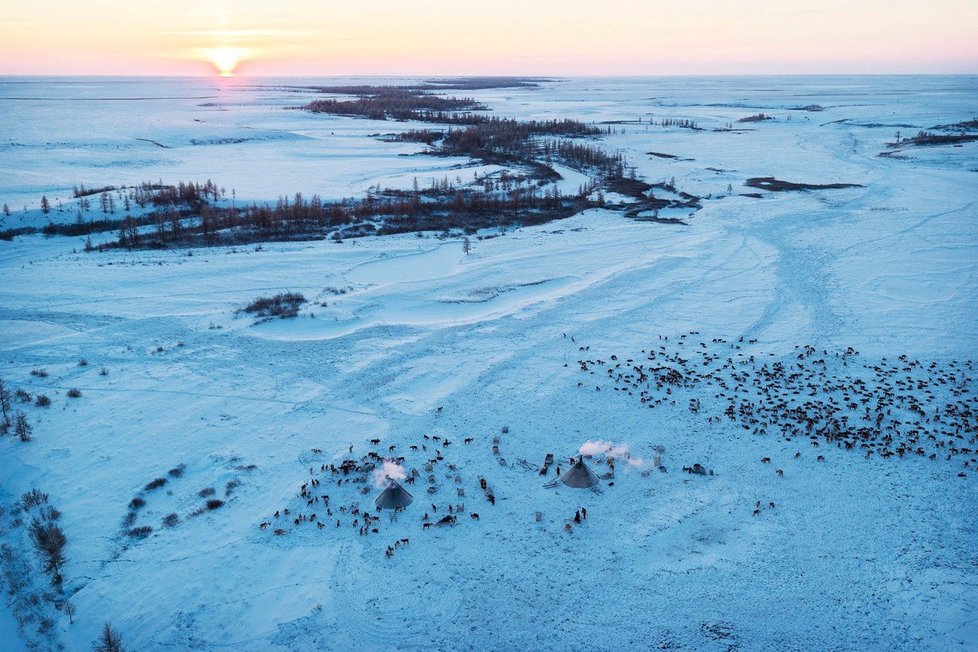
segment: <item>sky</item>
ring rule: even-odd
[[[431,75],[446,74],[603,75],[910,73],[978,73],[978,0],[517,0],[369,0],[230,0],[146,2],[139,0],[0,0],[0,74],[207,75],[221,71],[243,75]]]

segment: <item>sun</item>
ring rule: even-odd
[[[245,48],[237,47],[216,47],[202,50],[202,53],[209,62],[213,64],[219,74],[226,77],[233,76],[235,70],[248,53]]]

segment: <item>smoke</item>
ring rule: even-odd
[[[580,446],[579,451],[581,455],[587,456],[604,455],[606,458],[624,460],[627,465],[626,469],[629,467],[640,469],[646,469],[649,465],[649,461],[640,457],[633,457],[630,452],[630,446],[626,443],[615,443],[610,441],[596,440],[589,440]],[[652,464],[657,467],[661,464],[661,459],[657,454]]]
[[[609,458],[629,458],[629,446],[627,443],[617,444],[609,441],[597,440],[590,440],[583,443],[579,449],[580,454],[586,456],[593,456],[603,454]]]
[[[406,475],[403,467],[394,462],[389,460],[385,460],[380,468],[374,470],[372,476],[373,485],[378,488],[385,488],[387,484],[387,479],[400,480],[405,479]]]

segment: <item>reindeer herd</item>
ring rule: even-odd
[[[729,342],[720,338],[694,343],[695,330],[678,338],[659,337],[659,344],[633,357],[583,358],[578,361],[579,370],[591,378],[578,383],[578,387],[610,390],[634,398],[644,407],[688,405],[692,413],[706,413],[706,423],[719,424],[725,420],[754,435],[778,437],[785,441],[809,441],[813,448],[835,445],[838,449],[862,451],[866,458],[876,455],[882,458],[920,457],[935,460],[940,458],[958,464],[957,476],[965,479],[978,463],[978,405],[973,361],[919,361],[902,354],[895,359],[865,360],[851,347],[843,351],[820,350],[810,345],[796,347],[793,354],[779,357],[754,352],[756,340]],[[818,454],[816,462],[826,462],[826,455]],[[590,347],[579,347],[579,353],[587,353]],[[770,457],[763,457],[761,463],[771,463]]]
[[[384,446],[378,438],[368,440],[369,448],[362,456],[353,455],[354,446],[350,445],[343,459],[328,461],[322,449],[314,448],[304,457],[317,463],[308,466],[308,477],[299,485],[297,495],[290,503],[259,524],[259,530],[270,530],[275,536],[283,536],[302,529],[355,531],[358,536],[367,537],[381,534],[385,524],[380,513],[372,513],[362,507],[360,503],[370,504],[378,490],[373,476],[388,461],[404,468],[405,476],[401,481],[409,492],[416,492],[423,486],[429,498],[435,500],[419,519],[422,530],[455,526],[463,517],[470,522],[478,522],[481,518],[478,512],[466,510],[465,502],[465,483],[457,463],[449,460],[451,451],[456,448],[449,438],[425,433],[419,442],[406,446],[408,454],[398,455],[398,444]],[[485,477],[479,476],[479,486],[489,507],[496,504],[495,494]],[[384,550],[389,558],[409,542],[409,538],[399,538]],[[399,509],[390,512],[389,523],[401,518]],[[463,437],[463,446],[469,446],[475,441],[475,437]],[[493,449],[497,457],[500,438],[493,439]]]

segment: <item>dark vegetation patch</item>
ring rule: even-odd
[[[978,141],[978,134],[969,134],[965,133],[953,134],[940,134],[929,131],[921,131],[916,135],[909,138],[898,138],[893,142],[887,144],[888,147],[893,148],[913,146],[928,146],[955,145],[967,142]]]
[[[145,485],[145,491],[151,491],[157,489],[167,484],[167,478],[160,477],[151,481]]]
[[[933,130],[952,131],[974,131],[978,130],[978,118],[973,118],[973,119],[952,124],[938,125],[930,128]]]
[[[67,391],[67,397],[72,398],[79,398],[83,395],[80,390],[76,388],[72,388]]]
[[[206,506],[208,510],[215,510],[219,508],[224,505],[224,501],[217,499],[210,499],[206,501]]]
[[[656,214],[651,215],[633,214],[626,213],[626,216],[631,217],[637,221],[663,224],[688,226],[689,224],[684,220],[679,218],[661,217]]]
[[[690,119],[670,118],[661,119],[658,124],[664,127],[675,127],[684,128],[692,130],[701,130],[701,129],[696,122]]]
[[[271,297],[259,297],[241,310],[259,317],[268,317],[291,318],[297,316],[299,307],[307,301],[302,294],[291,292],[277,294]]]
[[[391,189],[368,193],[364,198],[325,202],[317,196],[306,198],[301,195],[280,198],[275,205],[254,204],[242,207],[216,207],[207,202],[178,210],[174,205],[143,219],[126,218],[117,223],[119,235],[117,241],[100,245],[90,250],[129,249],[159,249],[171,246],[220,246],[272,241],[293,241],[323,239],[332,234],[336,240],[367,235],[444,230],[458,228],[470,233],[482,228],[532,225],[569,216],[598,204],[581,196],[565,196],[555,189],[539,189],[538,180],[560,178],[551,168],[536,160],[520,164],[531,176],[520,178],[507,175],[483,181],[485,185],[459,187],[447,179],[434,181],[430,188],[406,191]],[[546,150],[589,159],[593,153],[586,147],[579,150],[571,146],[556,145]],[[139,228],[147,224],[155,224],[156,229],[149,233]],[[591,192],[594,187],[581,188],[582,193]]]
[[[129,530],[127,533],[131,538],[135,538],[142,539],[148,537],[152,532],[152,526],[139,526]]]
[[[51,400],[47,395],[41,394],[36,394],[35,405],[39,407],[47,407],[51,405]]]
[[[757,188],[774,192],[791,191],[798,191],[851,188],[860,187],[865,187],[861,184],[842,183],[820,184],[797,183],[779,180],[773,177],[761,177],[759,178],[749,178],[745,183],[746,186]]]
[[[736,122],[743,123],[749,123],[766,121],[776,119],[772,116],[762,113],[758,113],[756,114],[750,115],[740,119]]]
[[[316,91],[326,94],[353,95],[354,99],[328,99],[314,100],[301,108],[314,113],[327,113],[337,115],[355,116],[378,120],[418,120],[430,122],[446,122],[452,112],[484,110],[483,106],[471,98],[445,97],[412,87],[394,86],[329,86],[315,87]]]
[[[241,486],[241,481],[236,478],[227,482],[225,488],[225,496],[229,498],[237,487]]]
[[[116,187],[110,185],[93,188],[86,188],[82,183],[80,185],[73,187],[73,197],[78,198],[95,195],[99,195],[103,193],[115,191]]]
[[[653,185],[642,180],[635,178],[620,177],[609,180],[606,186],[609,191],[638,199],[646,199],[645,193],[652,189]]]
[[[444,137],[445,131],[422,129],[420,130],[410,130],[389,136],[385,140],[389,142],[408,142],[423,143],[430,146]]]
[[[540,83],[554,81],[546,78],[477,76],[475,77],[463,77],[425,80],[425,84],[440,90],[485,90],[501,88],[538,88]]]
[[[29,511],[35,507],[42,505],[48,502],[49,498],[48,494],[45,493],[36,488],[32,488],[32,489],[24,493],[21,498],[21,505],[25,511]]]
[[[646,153],[651,156],[666,159],[677,159],[680,158],[676,155],[651,151]]]

